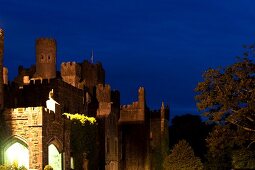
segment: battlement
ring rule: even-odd
[[[86,86],[91,87],[95,86],[99,84],[104,84],[105,82],[105,72],[103,68],[101,63],[96,63],[96,64],[88,62],[87,60],[86,60],[81,63],[81,79],[84,80],[85,80],[85,84]]]
[[[99,84],[95,87],[97,87],[97,90],[102,91],[110,91],[111,89],[110,85],[108,84],[102,85],[104,84]]]
[[[96,87],[96,95],[98,102],[111,102],[111,89],[110,85],[106,84],[105,85],[101,84],[98,84]]]
[[[144,122],[145,118],[145,91],[143,87],[139,87],[138,92],[138,101],[134,102],[133,103],[128,105],[124,105],[120,107],[120,116],[119,123],[139,123]]]
[[[78,63],[74,62],[62,62],[61,67],[61,76],[76,76],[80,77],[81,75],[81,67]]]
[[[127,111],[136,110],[140,109],[139,106],[138,100],[137,102],[133,102],[132,104],[125,105],[121,105],[120,108],[122,111]]]
[[[36,45],[40,44],[44,44],[47,45],[45,44],[55,46],[56,44],[56,40],[53,38],[37,38],[36,41]]]
[[[65,66],[69,67],[73,67],[71,66],[78,64],[74,61],[70,61],[72,62],[63,62],[62,61],[61,66],[64,66],[67,67]]]

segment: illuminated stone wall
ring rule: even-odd
[[[125,105],[121,106],[120,113],[120,117],[119,122],[122,123],[136,123],[138,122],[143,123],[145,120],[145,104],[146,106],[145,97],[145,92],[143,87],[140,87],[138,91],[138,101],[136,102],[131,103],[133,104]]]
[[[56,113],[50,112],[44,107],[29,107],[27,108],[6,109],[4,113],[5,130],[1,132],[1,138],[5,139],[2,145],[2,150],[12,140],[19,139],[28,146],[29,154],[29,169],[35,169],[42,170],[44,166],[48,164],[48,147],[50,144],[54,144],[60,153],[64,154],[63,157],[65,158],[63,167],[68,170],[70,166],[70,130],[68,122],[65,122],[64,118],[61,115],[58,108]]]

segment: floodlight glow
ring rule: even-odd
[[[55,170],[62,170],[62,158],[61,153],[59,153],[56,147],[54,147],[56,146],[52,144],[48,146],[49,165]]]
[[[23,145],[18,142],[17,142],[13,144],[5,151],[5,163],[8,164],[14,164],[12,163],[17,162],[18,164],[18,166],[25,166],[28,170],[29,166],[29,152],[27,148]]]

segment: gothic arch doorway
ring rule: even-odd
[[[29,152],[28,147],[25,143],[20,140],[16,139],[10,139],[6,144],[4,150],[4,163],[7,164],[13,164],[14,162],[18,163],[18,166],[23,166],[27,168],[28,170],[29,166]]]
[[[48,164],[55,170],[62,170],[62,155],[58,150],[54,144],[50,144],[48,147]]]

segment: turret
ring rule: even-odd
[[[61,76],[66,83],[67,81],[67,83],[72,85],[73,86],[78,88],[79,82],[81,78],[81,66],[78,64],[74,62],[63,62],[61,65]]]
[[[140,87],[138,91],[138,98],[139,108],[143,110],[144,112],[145,108],[145,92],[144,87]]]
[[[4,32],[0,27],[0,109],[3,109],[4,103],[4,98],[3,83],[4,83],[3,76],[3,62],[4,46]]]
[[[56,76],[56,42],[54,39],[44,38],[40,38],[36,40],[36,72],[35,77],[37,78],[48,79],[55,78]]]
[[[88,62],[89,61],[83,61],[85,62],[81,63],[81,77],[84,82],[84,85],[88,87],[93,87],[99,84],[105,84],[105,72],[101,63],[96,63],[96,64]]]

